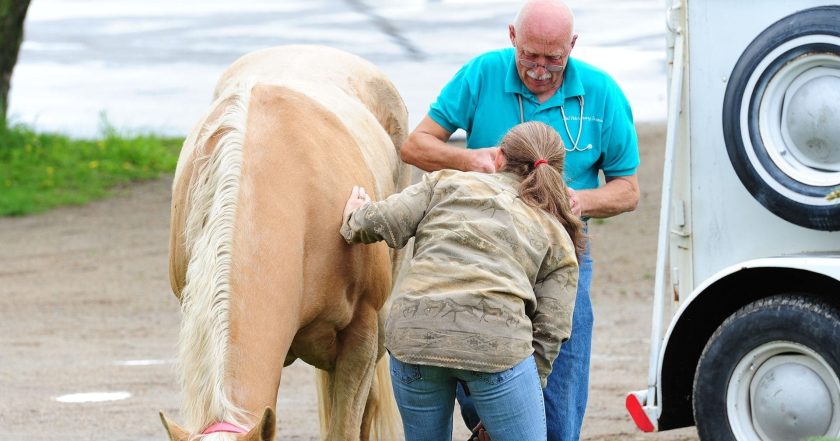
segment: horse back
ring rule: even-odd
[[[228,90],[234,89],[244,82],[258,82],[263,84],[290,85],[313,96],[318,95],[323,85],[328,85],[341,91],[344,97],[352,97],[361,102],[387,133],[398,152],[408,134],[407,119],[407,110],[400,95],[392,83],[371,63],[355,55],[329,47],[314,45],[288,45],[259,50],[245,55],[233,63],[220,78],[215,88],[214,97],[224,96]]]

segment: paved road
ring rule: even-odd
[[[11,116],[44,129],[57,130],[81,136],[97,134],[103,113],[116,128],[185,134],[205,110],[215,81],[226,66],[246,52],[273,45],[299,43],[325,44],[353,52],[377,64],[392,78],[407,102],[412,127],[421,119],[442,85],[468,58],[487,50],[508,45],[506,26],[514,16],[520,2],[509,0],[484,1],[468,0],[410,0],[395,2],[384,0],[245,0],[234,2],[222,0],[36,0],[29,9],[24,45],[12,81]],[[640,121],[656,121],[665,119],[665,39],[664,12],[661,0],[568,0],[576,11],[579,39],[574,54],[611,72],[624,88]]]

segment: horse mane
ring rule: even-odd
[[[232,402],[224,385],[229,335],[229,311],[232,241],[239,194],[247,113],[252,85],[241,84],[216,99],[202,126],[193,131],[185,144],[195,149],[193,153],[194,174],[187,204],[188,210],[185,229],[185,243],[189,258],[186,273],[186,282],[181,295],[182,322],[179,340],[180,380],[183,393],[183,417],[189,430],[195,434],[214,422],[225,421],[242,426],[247,423],[246,412]],[[220,433],[204,438],[219,440],[233,439],[232,434]]]

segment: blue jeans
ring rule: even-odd
[[[589,291],[592,277],[592,263],[589,246],[579,260],[579,279],[574,312],[571,338],[562,345],[560,353],[555,361],[546,387],[543,391],[547,426],[548,441],[578,441],[588,398],[589,374],[592,334],[594,319]],[[480,419],[472,402],[473,397],[465,395],[463,389],[459,386],[457,392],[457,397],[461,407],[462,416],[468,428],[476,427]]]
[[[494,441],[546,441],[546,424],[541,385],[534,358],[530,356],[509,370],[496,373],[487,373],[433,366],[404,363],[393,357],[390,358],[393,390],[403,423],[406,441],[443,441],[452,439],[452,423],[457,380],[465,381],[471,393],[475,409],[483,422],[485,429]]]

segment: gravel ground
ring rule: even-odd
[[[169,290],[167,260],[169,209],[171,177],[118,189],[112,197],[81,207],[60,208],[40,215],[0,220],[0,440],[85,440],[162,440],[166,437],[156,414],[161,409],[177,422],[180,397],[173,367],[179,316],[178,303]],[[648,440],[697,441],[694,428],[655,434],[640,434],[626,414],[623,404],[626,392],[646,387],[649,337],[664,130],[663,124],[642,124],[639,129],[643,165],[638,173],[643,193],[638,211],[591,225],[595,270],[592,292],[596,316],[590,400],[583,432],[583,440]],[[311,368],[299,362],[285,369],[278,402],[279,440],[318,440],[317,410]],[[129,398],[100,402],[65,402],[80,393],[121,393]],[[455,440],[465,439],[467,432],[456,423]]]

